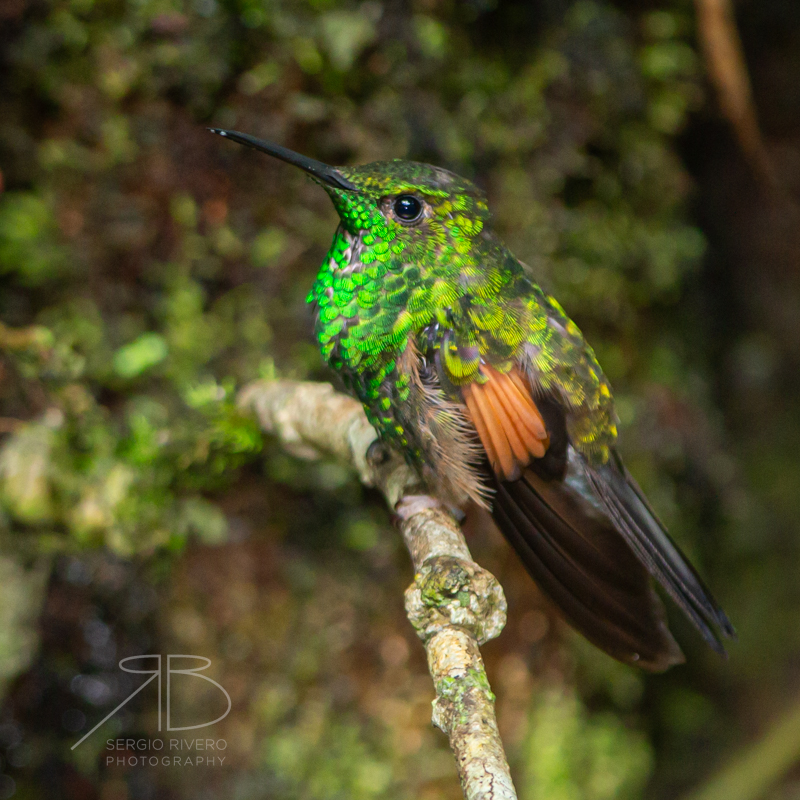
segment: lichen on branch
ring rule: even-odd
[[[418,477],[399,456],[381,446],[358,401],[336,392],[329,384],[277,380],[254,382],[243,389],[239,396],[239,405],[255,413],[263,430],[277,436],[285,448],[300,458],[315,459],[327,454],[355,468],[364,484],[378,488],[399,518],[401,531],[415,567],[415,579],[404,595],[407,617],[424,643],[436,694],[433,704],[433,723],[448,735],[466,800],[515,800],[516,796],[495,718],[494,699],[478,646],[499,635],[506,622],[506,601],[497,579],[473,561],[460,528],[452,514],[435,499],[421,493]]]

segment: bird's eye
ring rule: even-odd
[[[401,220],[405,222],[413,222],[419,219],[422,214],[423,208],[421,201],[416,197],[412,195],[400,195],[394,200],[393,209],[396,216]]]

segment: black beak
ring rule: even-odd
[[[349,191],[357,191],[358,188],[334,168],[323,163],[299,154],[281,146],[261,140],[247,134],[228,130],[209,128],[211,132],[241,144],[251,147],[302,169],[318,180],[334,188]]]

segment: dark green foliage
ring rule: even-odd
[[[706,240],[689,216],[690,180],[678,154],[678,143],[708,190],[702,208],[734,208],[755,193],[745,178],[731,183],[731,158],[685,134],[689,114],[703,106],[690,3],[551,2],[267,0],[14,0],[2,8],[0,111],[0,368],[1,681],[11,680],[30,660],[31,611],[45,586],[37,555],[79,551],[56,572],[44,631],[64,608],[75,611],[62,648],[51,638],[0,721],[19,719],[30,761],[19,767],[0,727],[3,763],[28,798],[55,794],[36,776],[83,773],[108,796],[120,796],[130,775],[97,772],[98,749],[72,752],[60,714],[77,706],[97,721],[101,711],[67,687],[78,672],[113,674],[81,650],[86,625],[99,618],[110,624],[120,657],[152,647],[207,654],[241,693],[227,735],[237,762],[229,776],[148,772],[153,795],[298,798],[458,798],[450,753],[429,724],[431,690],[419,646],[410,638],[400,603],[410,570],[379,504],[336,465],[302,463],[268,445],[235,405],[236,389],[260,375],[329,379],[315,346],[305,300],[337,220],[326,196],[294,170],[232,147],[204,130],[207,125],[246,130],[329,163],[354,165],[400,157],[433,163],[467,176],[486,191],[504,242],[536,271],[590,340],[615,391],[625,460],[666,522],[720,592],[743,641],[726,665],[707,659],[686,631],[688,665],[652,682],[563,637],[556,621],[480,523],[470,533],[476,558],[499,577],[511,601],[509,629],[485,650],[509,753],[523,797],[638,797],[652,775],[648,796],[676,797],[792,696],[798,641],[797,432],[796,262],[777,248],[800,225],[756,224],[772,207],[753,200],[746,214],[717,217],[718,230],[752,226],[704,263]],[[92,562],[100,544],[154,571],[132,577],[132,562]],[[799,47],[792,45],[783,68],[767,73],[791,76]],[[162,576],[158,597],[146,610],[153,574]],[[218,547],[183,550],[193,535]],[[792,116],[788,99],[775,128]]]

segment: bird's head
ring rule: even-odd
[[[358,236],[366,246],[361,258],[382,260],[402,253],[402,258],[422,258],[434,249],[455,260],[469,253],[476,238],[482,233],[489,218],[485,194],[469,181],[443,169],[425,164],[400,160],[376,162],[356,167],[333,167],[274,144],[234,131],[211,129],[215,133],[273,156],[303,169],[328,192],[340,217],[342,225],[352,236]]]

